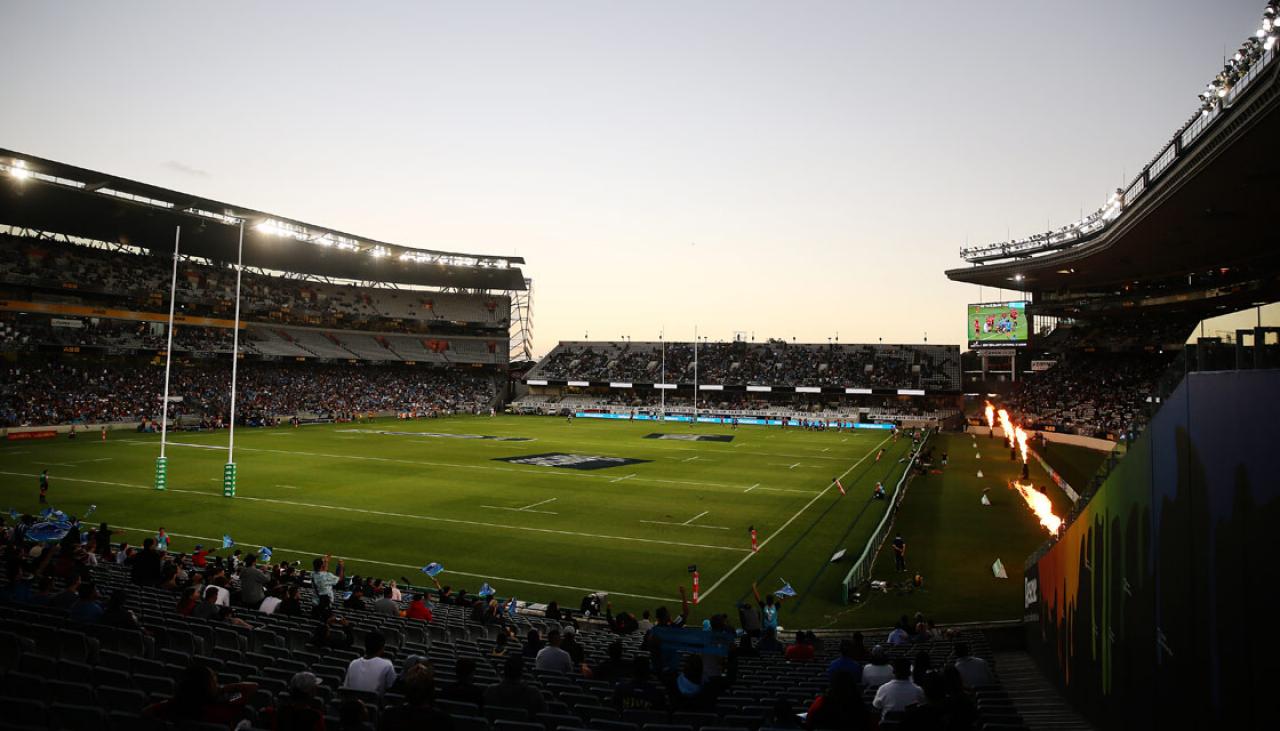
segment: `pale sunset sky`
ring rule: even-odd
[[[927,3],[892,0],[549,2],[81,2],[0,0],[0,146],[404,245],[524,256],[534,284],[534,352],[542,355],[561,339],[655,339],[664,325],[668,337],[730,339],[736,331],[821,343],[838,332],[841,342],[964,342],[964,303],[997,299],[998,292],[947,282],[942,270],[961,265],[958,248],[1061,226],[1096,207],[1152,157],[1197,107],[1196,95],[1259,22],[1262,0],[985,0]]]

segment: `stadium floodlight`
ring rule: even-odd
[[[1019,282],[1023,281],[1023,275],[1019,273],[1014,275],[1014,280]]]
[[[31,176],[31,172],[27,168],[25,162],[21,160],[17,160],[10,168],[10,172],[13,177],[19,180],[25,180]]]

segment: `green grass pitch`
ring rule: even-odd
[[[498,416],[237,430],[235,457],[239,472],[238,496],[230,500],[220,494],[227,433],[174,433],[169,448],[169,490],[152,490],[158,436],[113,432],[104,444],[96,434],[46,441],[9,442],[0,447],[0,508],[36,511],[38,472],[50,469],[50,504],[78,516],[97,504],[90,522],[107,521],[133,544],[163,525],[173,538],[173,550],[190,550],[196,542],[218,544],[226,532],[242,547],[271,544],[277,559],[304,560],[329,552],[346,559],[349,572],[422,581],[418,568],[433,560],[446,566],[441,581],[474,590],[485,580],[503,595],[575,606],[586,590],[609,591],[616,611],[678,604],[678,586],[690,587],[689,564],[699,568],[702,598],[694,617],[732,611],[735,603],[749,596],[752,580],[770,592],[787,579],[800,594],[784,606],[783,623],[790,626],[864,626],[867,615],[839,604],[840,581],[883,513],[885,502],[870,499],[875,482],[896,485],[910,441],[890,439],[885,431],[817,432],[780,428],[697,426],[547,417]],[[593,470],[511,463],[499,459],[549,453],[617,457],[645,461]],[[651,433],[731,436],[732,441],[691,441],[644,438]],[[922,480],[909,494],[905,514],[928,488]],[[758,529],[761,550],[751,553],[748,526]],[[1021,507],[1006,518],[1036,527]],[[1020,566],[1024,551],[1005,554],[1011,570]],[[851,557],[832,565],[829,557],[846,547]],[[459,438],[440,435],[522,438],[528,441]],[[961,604],[958,618],[980,619]],[[1012,602],[1001,614],[1016,616],[1018,605]],[[849,495],[830,485],[839,476]]]
[[[163,524],[181,550],[231,534],[240,545],[272,544],[278,558],[305,560],[328,551],[347,558],[351,572],[423,579],[416,569],[433,560],[446,566],[444,581],[474,590],[485,580],[503,594],[574,605],[586,590],[608,590],[617,609],[642,609],[677,600],[677,586],[690,584],[689,564],[699,567],[703,600],[698,614],[729,610],[757,578],[769,590],[786,578],[803,595],[793,622],[818,623],[834,606],[844,568],[825,564],[836,547],[860,548],[884,504],[868,501],[875,481],[896,482],[908,441],[893,444],[882,431],[835,432],[654,424],[543,417],[454,417],[440,420],[237,430],[238,497],[220,496],[227,433],[175,433],[169,449],[169,491],[150,490],[158,438],[116,432],[104,444],[93,435],[7,444],[2,450],[4,493],[0,506],[36,509],[36,473],[47,466],[51,475],[50,503],[75,515],[96,503],[94,518],[120,526],[135,544]],[[525,465],[496,459],[546,453],[596,455],[648,461],[594,470]],[[644,438],[652,432],[733,436],[729,442],[695,442]],[[448,438],[415,433],[518,437],[529,441]],[[757,527],[763,550],[752,555],[747,528]],[[833,476],[842,476],[849,496],[828,487]],[[881,442],[890,449],[878,464],[874,456]]]

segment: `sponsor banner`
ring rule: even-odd
[[[662,390],[675,390],[678,384],[656,383],[652,385],[655,389]]]
[[[652,433],[645,436],[646,439],[655,439],[685,441],[729,442],[733,440],[733,436],[729,435],[709,435],[677,434]]]
[[[39,430],[37,431],[29,431],[11,432],[7,434],[7,439],[12,441],[56,438],[57,432],[53,430]]]
[[[891,424],[861,423],[853,424],[853,428],[864,429],[891,430],[895,427]]]
[[[589,387],[590,384],[589,381],[571,380],[567,382],[567,386],[574,387]]]
[[[749,392],[765,392],[763,393],[771,392],[772,388],[769,386],[758,386],[749,385],[745,388]]]
[[[868,395],[872,394],[872,389],[868,388],[845,388],[844,390],[845,394],[857,394]]]
[[[1032,360],[1030,363],[1030,370],[1033,372],[1040,372],[1048,370],[1056,365],[1057,361],[1053,360]]]
[[[796,393],[821,393],[821,387],[812,387],[798,386],[793,388]]]
[[[500,436],[469,434],[400,431],[392,431],[352,428],[354,429],[338,429],[337,432],[344,433],[376,434],[383,435],[455,439],[484,440],[511,442],[533,441],[531,438],[521,437]]]
[[[633,388],[633,382],[610,382],[610,388],[617,388],[628,389]]]
[[[500,458],[493,460],[517,464],[537,466],[586,470],[595,470],[649,462],[649,460],[578,454],[556,453],[539,454]]]
[[[918,396],[924,396],[926,392],[922,389],[897,389],[897,395]]]
[[[703,384],[699,385],[699,391],[723,391],[724,389],[723,385],[718,385]]]
[[[83,328],[84,324],[82,320],[59,318],[54,317],[50,319],[51,326],[55,327],[74,328]]]
[[[544,379],[529,379],[526,381],[527,385],[536,386],[544,386],[548,385],[548,381]]]

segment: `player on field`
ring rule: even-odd
[[[47,504],[47,494],[49,487],[48,471],[46,469],[41,472],[39,479],[39,504]]]

